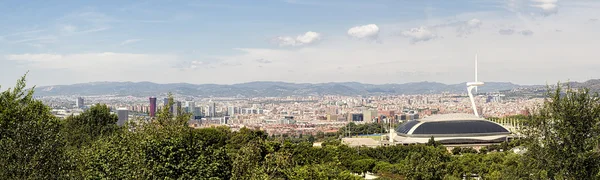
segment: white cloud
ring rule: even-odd
[[[77,27],[72,25],[66,25],[62,27],[62,30],[67,33],[72,33],[76,31],[77,31]]]
[[[141,39],[130,39],[126,40],[120,43],[121,47],[122,46],[129,44],[135,43],[143,40]]]
[[[422,26],[418,28],[413,28],[409,30],[403,31],[401,34],[402,36],[410,38],[412,44],[417,42],[433,40],[433,39],[437,38],[437,35],[430,30],[429,28]]]
[[[386,43],[375,46],[343,38],[332,38],[318,47],[306,47],[292,50],[282,49],[255,49],[251,48],[239,49],[242,53],[236,55],[219,57],[221,61],[241,63],[238,67],[221,67],[204,73],[235,72],[237,80],[220,79],[226,83],[244,82],[260,80],[275,81],[310,82],[353,81],[376,83],[387,83],[425,81],[434,81],[448,83],[459,83],[471,79],[472,59],[473,54],[480,53],[480,76],[483,81],[507,81],[525,84],[543,84],[567,79],[580,81],[588,79],[598,71],[593,68],[600,68],[600,64],[595,61],[600,55],[587,52],[600,45],[595,39],[600,38],[600,34],[590,27],[586,20],[598,13],[589,10],[585,15],[570,16],[566,7],[560,16],[550,16],[543,18],[529,19],[516,16],[507,16],[503,13],[480,16],[472,16],[462,17],[463,21],[451,21],[442,27],[427,26],[421,27],[414,25],[441,22],[448,22],[447,19],[432,19],[427,22],[419,21],[380,25],[391,31],[401,32],[402,36],[385,36]],[[404,36],[415,42],[436,39],[435,42],[413,45],[406,43]],[[456,37],[457,30],[475,32],[467,38]],[[257,59],[267,59],[273,62],[258,68]],[[564,59],[576,61],[565,67]],[[557,36],[556,29],[564,30],[563,34]],[[405,27],[418,27],[409,30]],[[556,74],[558,70],[566,72]],[[534,71],[536,76],[530,76]]]
[[[300,46],[305,45],[312,44],[320,40],[321,38],[321,34],[316,32],[310,31],[309,31],[304,34],[296,36],[297,37],[286,36],[282,36],[275,38],[274,42],[280,46]]]
[[[140,71],[141,69],[148,68],[164,67],[168,61],[173,61],[176,59],[174,56],[164,55],[135,54],[129,53],[121,53],[106,52],[102,53],[93,53],[71,54],[18,54],[6,55],[4,59],[16,61],[29,67],[37,69],[64,69],[75,72],[79,72],[89,74],[115,73],[119,74],[123,72],[132,71]]]
[[[538,14],[541,10],[541,14],[546,16],[550,15],[555,14],[558,12],[559,4],[558,5],[558,0],[508,0],[507,2],[507,6],[508,10],[519,13],[526,14]],[[533,11],[537,9],[539,11]]]
[[[534,3],[533,4],[529,6],[534,7],[541,9],[544,14],[544,15],[548,15],[555,14],[558,12],[558,0],[530,0]]]
[[[314,32],[310,31],[308,32],[307,32],[303,35],[298,36],[295,40],[301,44],[309,44],[314,42],[320,39],[321,34]]]
[[[378,38],[379,31],[380,31],[379,27],[375,24],[367,24],[369,25],[358,26],[350,28],[347,32],[348,35],[355,38],[362,39],[371,39],[373,40]]]
[[[482,23],[481,20],[477,19],[472,19],[468,21],[467,22],[467,26],[472,28],[476,28],[480,27]]]
[[[191,61],[188,69],[196,69],[200,67],[205,63],[201,61],[193,60],[195,61]]]
[[[73,25],[64,25],[59,28],[60,32],[62,32],[62,35],[69,35],[82,34],[98,32],[105,31],[110,29],[110,27],[98,26],[92,27],[85,29],[83,29],[77,26]]]
[[[178,69],[172,66],[182,61],[177,56],[166,54],[145,54],[125,53],[104,52],[100,53],[77,53],[71,54],[43,53],[13,54],[0,56],[0,62],[5,61],[11,64],[18,64],[14,68],[32,72],[32,75],[28,77],[34,84],[41,85],[66,84],[82,82],[107,81],[149,81],[162,83],[166,83],[179,81]]]
[[[299,48],[258,48],[246,47],[234,49],[241,52],[218,56],[200,57],[186,57],[202,61],[181,61],[174,55],[130,54],[122,53],[36,54],[15,54],[7,56],[0,56],[0,63],[6,62],[13,65],[17,62],[23,69],[42,74],[46,81],[32,78],[32,82],[53,83],[59,82],[63,83],[119,80],[138,81],[208,83],[234,83],[254,81],[322,82],[341,81],[355,81],[371,83],[396,83],[420,81],[434,81],[448,83],[457,83],[472,80],[472,58],[475,53],[479,54],[480,80],[487,82],[492,81],[508,81],[527,84],[542,84],[565,80],[581,81],[593,77],[598,78],[599,63],[600,55],[592,53],[600,44],[599,23],[590,23],[587,19],[600,17],[600,12],[589,8],[574,7],[565,1],[561,1],[561,13],[543,18],[526,17],[529,13],[508,14],[504,12],[491,12],[487,14],[471,14],[426,20],[402,21],[391,24],[381,24],[378,28],[391,32],[398,32],[405,36],[378,36],[387,43],[378,45],[357,41],[345,37],[368,38],[380,33],[357,33],[328,37],[327,42],[316,46],[299,46],[299,44],[314,43],[314,39],[304,33],[299,36],[281,36],[283,42]],[[437,39],[433,42],[414,45],[407,43],[407,36],[413,42]],[[471,32],[468,38],[457,37],[457,32]],[[449,21],[445,27],[422,26],[420,25],[442,24]],[[541,10],[528,4],[524,8],[531,11]],[[0,64],[0,69],[10,67],[5,64]],[[540,3],[526,0],[527,3]]]
[[[531,0],[532,2],[543,3],[556,3],[559,1],[557,0]]]
[[[553,3],[544,3],[540,4],[532,5],[532,7],[536,7],[542,9],[544,14],[547,15],[554,14],[558,12],[558,5]]]
[[[472,19],[470,20],[465,22],[460,25],[457,30],[458,34],[458,36],[465,36],[470,34],[474,32],[472,31],[478,30],[482,25],[482,21],[478,19]]]
[[[507,5],[507,9],[510,11],[514,12],[518,12],[522,11],[524,7],[526,7],[529,2],[528,2],[525,0],[508,0],[506,1]]]

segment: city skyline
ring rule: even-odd
[[[358,82],[376,84],[429,81],[453,84],[472,80],[472,56],[479,54],[479,80],[486,82],[511,82],[523,85],[553,83],[560,81],[582,81],[599,78],[594,71],[600,68],[594,48],[600,44],[600,11],[600,3],[587,0],[561,1],[554,0],[462,1],[449,2],[439,1],[400,2],[382,1],[274,1],[252,3],[235,1],[162,3],[158,2],[107,2],[65,3],[60,6],[53,6],[44,1],[27,3],[8,1],[0,3],[0,10],[7,15],[1,17],[0,46],[0,69],[3,73],[0,84],[9,88],[15,80],[29,70],[28,82],[39,86],[104,81],[148,81],[160,83],[231,84],[258,81],[279,81],[299,83],[345,82]],[[51,13],[47,16],[28,14],[33,11]]]

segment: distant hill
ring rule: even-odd
[[[588,88],[593,92],[600,92],[600,79],[594,79],[583,82],[570,82],[570,85],[575,88]]]
[[[308,83],[294,83],[261,81],[229,85],[176,83],[164,84],[160,84],[149,82],[96,82],[67,85],[44,86],[36,88],[35,95],[39,96],[62,95],[79,95],[83,96],[94,95],[140,96],[157,96],[166,94],[168,92],[184,95],[204,97],[268,97],[322,95],[347,95],[351,96],[364,95],[432,94],[445,92],[454,93],[462,93],[466,92],[466,88],[465,83],[453,84],[446,84],[434,82],[416,82],[400,84],[369,84],[354,82]],[[479,88],[479,92],[494,92],[518,89],[525,89],[525,91],[519,91],[519,93],[525,93],[533,91],[529,93],[539,93],[544,91],[546,85],[537,85],[527,86],[519,85],[508,82],[486,82],[485,86]],[[588,88],[593,92],[600,92],[600,79],[593,79],[583,82],[568,82],[573,88]],[[526,89],[534,87],[529,91]]]
[[[204,97],[274,97],[287,96],[328,95],[367,95],[418,94],[430,94],[446,92],[455,93],[462,93],[466,92],[466,88],[465,83],[453,84],[446,84],[434,82],[418,82],[399,84],[381,84],[379,85],[354,82],[342,82],[320,83],[315,84],[307,83],[263,82],[253,82],[229,85],[205,84],[194,84],[180,83],[160,84],[149,82],[94,82],[90,83],[85,83],[68,85],[45,86],[36,88],[35,95],[39,96],[62,95],[79,95],[83,96],[92,95],[109,95],[107,94],[122,96],[156,96],[170,92],[177,94]],[[494,92],[513,89],[528,86],[522,86],[506,82],[486,82],[485,86],[480,88],[478,92]]]

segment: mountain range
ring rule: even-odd
[[[418,82],[399,84],[369,84],[354,82],[307,83],[295,83],[264,81],[258,81],[229,85],[174,83],[164,84],[160,84],[149,82],[96,82],[67,85],[58,85],[37,87],[35,91],[35,96],[74,95],[87,96],[96,95],[139,96],[156,96],[163,95],[169,92],[182,95],[201,97],[269,97],[323,95],[346,95],[350,96],[365,95],[433,94],[446,92],[451,93],[466,93],[466,83],[452,84],[446,84],[434,82]],[[519,85],[508,82],[486,82],[485,86],[479,88],[479,92],[495,92],[522,88],[543,87],[546,85]],[[572,87],[588,87],[596,91],[600,90],[600,79],[594,79],[582,83],[576,82],[571,82]]]

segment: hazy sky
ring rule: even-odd
[[[600,77],[600,1],[594,0],[345,0],[278,0],[228,1],[224,0],[184,1],[125,1],[121,0],[83,1],[40,1],[2,0],[0,6],[0,85],[12,87],[17,78],[29,70],[28,83],[40,85],[68,84],[97,81],[149,81],[161,83],[175,82],[227,84],[254,81],[323,82],[353,81],[378,84],[423,81],[455,83],[473,80],[475,53],[479,54],[479,81],[508,81],[521,84],[543,84],[569,80],[580,81]]]

